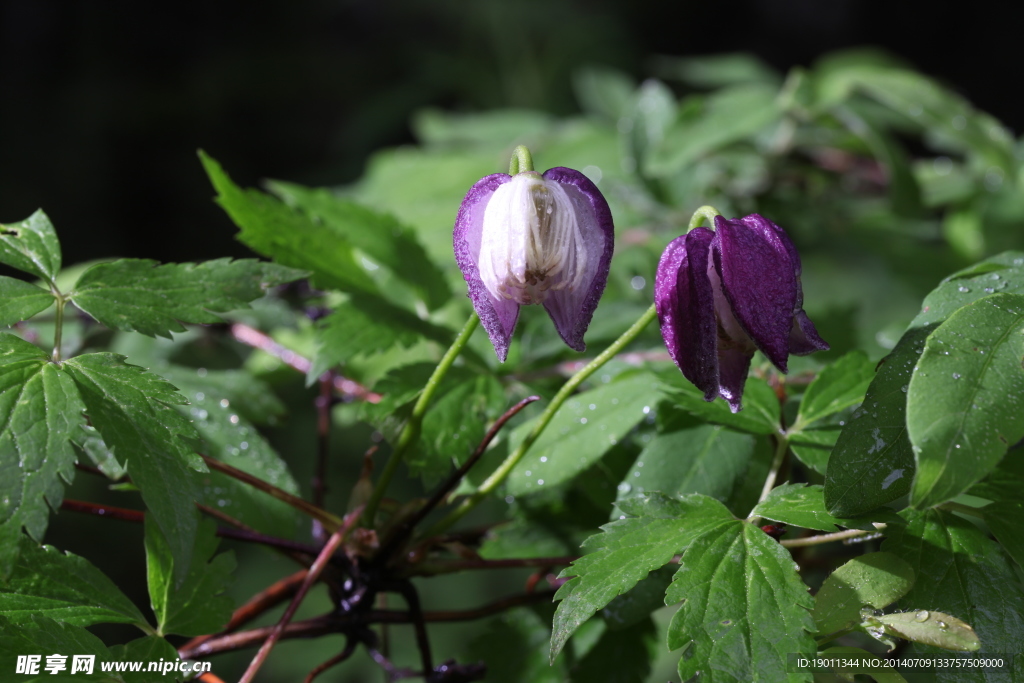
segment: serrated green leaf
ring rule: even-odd
[[[108,353],[95,353],[78,356],[67,361],[63,365],[77,385],[91,423],[122,464],[126,465],[134,483],[141,491],[145,503],[166,536],[176,559],[176,581],[184,580],[195,534],[197,515],[194,504],[199,495],[193,470],[206,471],[205,465],[191,447],[199,439],[194,427],[171,406],[187,402],[169,382],[138,367],[124,363],[124,356]]]
[[[925,340],[934,326],[909,329],[893,350],[881,363],[861,405],[847,422],[829,458],[824,487],[824,501],[829,512],[838,516],[857,516],[897,499],[909,492],[914,471],[914,458],[906,427],[906,393],[914,366],[923,351]]]
[[[676,569],[675,565],[669,564],[653,571],[627,592],[619,595],[600,610],[600,615],[610,630],[616,631],[630,628],[648,618],[652,612],[664,607],[664,595],[671,582]]]
[[[907,563],[895,555],[885,552],[876,552],[863,555],[847,562],[831,573],[825,580],[815,597],[815,605],[812,614],[820,635],[832,634],[855,625],[861,621],[861,611],[865,606],[881,610],[903,597],[912,588],[915,578],[914,571]]]
[[[959,309],[993,293],[1024,294],[1024,252],[1010,251],[994,256],[948,276],[925,298],[920,312],[911,323],[911,327],[919,327],[942,322]]]
[[[845,355],[821,371],[807,389],[801,401],[797,419],[790,431],[801,431],[818,420],[862,402],[866,391],[875,375],[875,363],[871,362],[863,351],[854,351]]]
[[[215,323],[223,320],[215,314],[248,307],[249,302],[263,296],[268,288],[305,277],[305,272],[274,264],[247,259],[233,261],[226,258],[195,264],[159,264],[155,261],[142,259],[126,259],[94,265],[87,269],[76,283],[70,297],[77,306],[107,327],[169,337],[171,332],[181,332],[186,329],[181,323]]]
[[[269,182],[269,189],[291,206],[296,207],[333,229],[341,239],[358,249],[375,262],[388,268],[395,276],[411,285],[430,309],[438,308],[448,301],[451,293],[442,271],[430,260],[414,232],[390,214],[378,212],[338,195],[326,188],[310,188],[291,183]]]
[[[420,439],[406,459],[411,475],[420,477],[428,487],[432,487],[455,466],[462,465],[483,438],[487,424],[499,415],[506,406],[505,392],[497,378],[489,375],[472,375],[460,377],[449,377],[450,389],[439,394],[422,420]]]
[[[72,381],[62,369],[51,363],[45,353],[33,345],[9,334],[0,334],[0,581],[10,573],[17,557],[22,526],[37,541],[41,540],[47,527],[50,508],[59,508],[63,495],[63,481],[70,483],[74,477],[75,455],[69,442],[82,422],[83,405]]]
[[[210,370],[205,368],[193,369],[172,365],[160,366],[160,372],[185,393],[192,389],[188,397],[191,402],[197,400],[196,393],[202,391],[205,397],[216,396],[217,401],[227,401],[235,412],[255,424],[274,424],[286,411],[285,405],[268,384],[244,370]]]
[[[317,326],[317,336],[319,345],[307,378],[314,379],[336,364],[345,362],[354,356],[371,354],[387,350],[398,344],[406,349],[425,337],[448,345],[455,334],[443,328],[421,319],[413,313],[380,298],[361,295],[355,296],[339,306]]]
[[[4,276],[0,276],[0,326],[9,326],[21,321],[26,320],[50,306],[55,301],[52,293],[33,284],[17,279]]]
[[[100,663],[112,660],[110,652],[100,639],[82,627],[66,623],[60,623],[44,616],[34,615],[28,620],[16,625],[0,615],[0,669],[6,673],[16,671],[17,655],[41,655],[37,674],[29,678],[19,677],[19,682],[32,683],[39,681],[61,681],[67,683],[79,681],[97,681],[103,683],[126,683],[120,674],[102,672]],[[92,675],[81,671],[71,674],[73,655],[93,655],[95,659]],[[63,655],[67,658],[62,661],[58,660],[62,670],[51,672],[46,669],[47,657],[54,654]]]
[[[668,627],[668,644],[670,649],[684,648],[678,669],[681,680],[687,680],[699,670],[703,680],[749,682],[810,681],[808,672],[787,673],[787,653],[812,655],[818,650],[813,638],[814,624],[810,611],[813,601],[798,573],[789,551],[754,525],[734,520],[728,524],[703,533],[691,542],[680,558],[680,566],[666,594],[666,605],[684,601]]]
[[[146,636],[129,642],[123,645],[117,645],[110,648],[111,657],[114,661],[123,662],[143,662],[147,663],[154,662],[175,662],[180,659],[177,650],[161,636]],[[124,671],[121,675],[126,683],[154,683],[154,673],[145,671],[139,672]],[[167,676],[161,672],[161,678]]]
[[[1024,371],[1021,367],[1021,358],[1024,354],[1024,295],[995,294],[964,307],[952,315],[929,336],[910,383],[907,401],[907,429],[915,450],[917,467],[910,503],[919,508],[935,506],[963,492],[989,472],[1004,455],[1008,447],[1024,437],[1024,413],[1020,408],[1024,393]]]
[[[108,447],[94,427],[83,424],[78,432],[72,434],[71,439],[72,443],[87,456],[100,471],[110,479],[116,481],[126,476],[126,470],[118,461],[112,450]]]
[[[173,553],[161,528],[147,517],[145,539],[149,591],[152,607],[158,622],[158,633],[162,635],[173,634],[193,636],[216,632],[230,619],[233,607],[231,598],[224,594],[236,564],[232,551],[213,556],[220,541],[216,538],[216,526],[210,519],[200,522],[196,535],[196,543],[185,570],[186,578],[177,587],[173,578],[177,573],[178,556]]]
[[[489,621],[469,643],[465,659],[469,661],[483,661],[487,666],[487,681],[495,683],[564,683],[566,674],[565,665],[561,660],[549,665],[546,649],[549,630],[543,619],[532,611],[520,607]]]
[[[265,384],[252,378],[245,382],[231,374],[247,375],[237,371],[229,371],[198,373],[194,370],[177,366],[163,366],[159,371],[190,399],[189,406],[178,406],[177,410],[193,423],[203,442],[203,453],[257,477],[287,492],[298,495],[299,488],[287,465],[270,444],[243,415],[242,407],[260,398],[241,395],[238,390],[248,386],[269,392]],[[199,477],[199,501],[239,520],[263,533],[288,538],[296,534],[302,517],[293,507],[263,492],[221,472],[211,471]]]
[[[149,631],[147,621],[138,609],[109,578],[86,559],[68,552],[62,552],[51,546],[42,546],[22,536],[19,557],[7,583],[0,583],[0,614],[14,624],[30,622],[33,615],[45,616],[68,624],[84,626],[100,623],[130,623]]]
[[[655,629],[653,621],[648,617],[633,625],[628,631],[614,631],[606,628],[597,641],[570,670],[570,683],[592,683],[597,680],[606,683],[645,683],[651,670],[651,663],[655,654]]]
[[[722,89],[709,96],[696,108],[684,108],[682,113],[667,131],[663,143],[652,152],[646,167],[647,173],[654,176],[662,176],[676,173],[704,155],[729,144],[751,136],[779,119],[780,113],[775,103],[777,89],[770,85],[759,83],[750,83]]]
[[[1019,500],[1013,501],[1006,500],[996,502],[982,508],[985,521],[992,533],[1007,553],[1020,567],[1024,568],[1024,535],[1020,534],[1024,526],[1024,502]]]
[[[602,526],[603,533],[592,537],[584,543],[584,549],[590,551],[561,572],[560,577],[573,577],[559,588],[554,599],[561,600],[555,613],[551,644],[551,661],[555,659],[573,632],[596,612],[617,596],[628,591],[651,572],[665,565],[697,537],[735,522],[733,516],[722,504],[707,496],[691,495],[677,499],[657,494],[649,494],[620,502],[620,506],[631,516]]]
[[[748,435],[735,433],[720,426],[703,425],[698,427],[655,435],[639,456],[619,486],[619,499],[646,492],[658,491],[668,495],[700,493],[725,502],[746,470],[747,463],[754,450],[754,438]]]
[[[947,512],[933,510],[903,512],[909,522],[906,526],[890,528],[881,549],[901,557],[913,568],[916,578],[913,588],[899,603],[906,609],[915,610],[924,608],[952,615],[971,625],[987,653],[1015,652],[1024,640],[1024,593],[1011,567],[995,542],[970,522]],[[1013,673],[1005,671],[966,671],[959,669],[936,669],[936,681],[962,681],[1009,682],[1024,673],[1024,663],[1016,661]],[[944,652],[937,649],[921,648],[925,652]]]
[[[916,610],[908,612],[888,614],[875,618],[885,626],[887,633],[908,640],[949,650],[973,652],[980,649],[980,643],[973,629],[961,620],[941,612],[926,610]]]
[[[1024,491],[1024,456],[1018,448],[1013,448],[988,475],[968,490],[968,494],[994,501],[1010,501],[1019,500],[1021,491]]]
[[[720,398],[710,403],[705,401],[702,393],[673,368],[658,375],[670,400],[683,410],[705,421],[726,426],[736,430],[753,434],[775,434],[779,432],[780,426],[779,420],[780,412],[779,402],[774,392],[763,380],[753,377],[747,379],[743,399],[743,410],[733,414],[726,402]]]
[[[228,214],[240,229],[238,239],[255,251],[283,265],[310,271],[314,282],[319,288],[375,293],[377,288],[363,266],[358,263],[352,247],[332,229],[271,196],[256,190],[244,190],[235,185],[217,162],[201,151],[200,158],[211,181],[218,193],[216,201]]]
[[[899,517],[892,512],[879,510],[860,518],[838,518],[828,513],[825,507],[822,487],[818,485],[792,484],[784,484],[773,489],[768,496],[755,507],[751,514],[778,522],[801,527],[831,532],[838,531],[837,524],[844,527],[873,530],[872,522],[898,521]]]
[[[640,372],[573,396],[566,401],[530,450],[510,473],[506,485],[508,492],[515,496],[531,493],[569,480],[596,462],[654,408],[659,398],[659,384],[651,373]],[[510,437],[510,449],[514,449],[535,426],[536,418],[516,428]]]
[[[804,464],[820,474],[825,474],[831,453],[841,433],[841,428],[835,426],[834,428],[801,430],[790,435],[790,448],[794,455]]]
[[[0,262],[52,282],[61,268],[61,250],[55,231],[49,219],[43,211],[39,210],[20,223],[0,224]]]

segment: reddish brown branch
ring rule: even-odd
[[[144,521],[144,512],[140,511],[93,503],[89,502],[66,499],[61,503],[61,509],[100,516],[125,521],[140,523]]]
[[[287,365],[304,374],[308,374],[313,364],[308,359],[276,342],[270,337],[262,332],[242,323],[236,323],[231,326],[232,337],[242,343],[261,350],[277,358]],[[372,403],[378,403],[381,399],[381,395],[371,391],[354,381],[336,374],[332,380],[333,389],[346,400],[362,400]]]
[[[319,674],[347,659],[354,652],[357,642],[350,638],[346,640],[346,645],[342,652],[319,665],[312,670],[304,680],[304,683],[312,683]]]
[[[281,634],[280,639],[310,638],[335,633],[344,633],[350,629],[374,623],[405,624],[412,621],[409,612],[392,610],[375,610],[362,614],[330,615],[288,624]],[[450,611],[425,611],[423,615],[424,622],[453,622],[480,619],[518,606],[548,601],[554,596],[555,590],[551,589],[527,594],[514,595],[474,609]],[[192,660],[226,652],[254,647],[266,639],[275,627],[264,627],[210,639],[197,647],[189,649],[183,648],[178,653],[184,658]]]
[[[312,586],[329,563],[334,553],[343,542],[345,537],[358,520],[362,512],[362,506],[348,515],[341,525],[331,536],[308,571],[301,585],[278,623],[272,630],[238,683],[250,683],[276,643],[281,637],[285,629]]]

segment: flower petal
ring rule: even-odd
[[[807,355],[816,351],[827,351],[831,347],[818,334],[815,327],[801,307],[796,311],[794,317],[794,323],[789,336],[789,350],[792,355]]]
[[[558,183],[566,193],[572,204],[582,240],[582,248],[585,252],[586,267],[580,280],[583,284],[577,287],[570,285],[562,289],[549,289],[544,305],[559,334],[569,347],[577,351],[584,351],[586,347],[583,338],[606,285],[611,260],[614,249],[614,230],[611,212],[603,196],[591,180],[578,171],[562,167],[555,167],[542,174],[545,180]]]
[[[718,351],[718,363],[720,394],[729,404],[731,412],[736,413],[742,408],[741,399],[753,354],[738,348],[729,348],[722,346]]]
[[[490,294],[480,277],[477,265],[480,252],[484,213],[490,199],[499,186],[510,181],[512,176],[498,173],[488,176],[475,183],[464,198],[457,215],[453,235],[455,257],[468,287],[468,295],[490,339],[498,358],[502,363],[506,359],[510,342],[519,314],[519,305],[513,301],[496,297]]]
[[[790,333],[793,327],[799,287],[796,273],[799,265],[793,261],[792,245],[787,246],[779,236],[780,228],[756,213],[743,218],[728,220],[720,216],[715,218],[716,233],[712,248],[715,268],[721,280],[723,291],[737,320],[757,346],[780,371],[787,372]]]
[[[706,228],[697,228],[671,242],[662,254],[656,274],[654,289],[654,299],[664,341],[671,357],[687,379],[704,392],[705,400],[712,401],[719,395],[719,362],[717,350],[717,328],[714,310],[714,297],[707,266],[714,233]]]

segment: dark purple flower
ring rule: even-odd
[[[788,356],[829,349],[803,310],[799,255],[784,230],[756,213],[740,219],[714,218],[715,231],[698,227],[671,242],[662,255],[655,280],[655,301],[663,337],[671,357],[687,379],[703,392],[708,402],[721,395],[736,413],[739,409],[752,354],[759,349],[781,372],[786,373]]]
[[[606,284],[613,247],[613,222],[607,203],[595,185],[580,172],[556,166],[542,175],[531,170],[516,175],[494,174],[481,179],[469,190],[458,212],[453,235],[455,257],[469,288],[468,294],[501,362],[505,361],[521,305],[543,304],[565,344],[577,351],[585,350],[583,337]]]

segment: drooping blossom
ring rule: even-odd
[[[606,284],[613,247],[613,225],[610,209],[597,187],[581,172],[557,166],[541,174],[531,171],[511,175],[498,173],[483,178],[471,187],[458,212],[453,237],[456,259],[468,286],[468,294],[500,361],[505,361],[521,305],[543,304],[565,344],[577,351],[585,350],[583,338]]]
[[[670,355],[685,377],[704,393],[705,401],[723,396],[734,413],[741,409],[742,393],[753,353],[758,349],[783,373],[787,372],[788,355],[804,355],[828,348],[803,310],[800,258],[791,240],[780,227],[756,213],[739,219],[714,218],[715,231],[699,226],[669,243],[661,258],[655,280],[655,302],[663,336]]]

